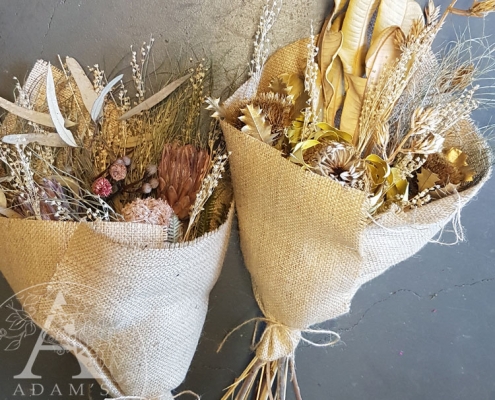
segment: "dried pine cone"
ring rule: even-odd
[[[199,150],[190,144],[182,146],[175,144],[166,144],[163,151],[161,161],[158,170],[158,177],[159,181],[158,192],[158,196],[167,201],[172,208],[179,219],[186,219],[189,215],[190,208],[194,203],[208,169],[210,162],[210,157],[207,150]]]

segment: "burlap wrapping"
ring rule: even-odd
[[[231,156],[230,161],[239,223],[242,251],[252,279],[253,289],[260,308],[272,325],[256,348],[257,356],[264,361],[274,360],[293,353],[300,339],[302,331],[313,325],[339,316],[349,311],[351,300],[360,286],[418,251],[436,235],[477,192],[490,175],[490,159],[486,145],[470,125],[462,126],[468,145],[462,148],[469,156],[470,164],[479,173],[476,182],[461,192],[433,202],[424,207],[399,214],[389,213],[378,216],[375,222],[371,221],[367,213],[369,206],[364,192],[343,186],[332,180],[304,170],[282,157],[279,151],[237,130],[227,123],[222,121],[222,127]],[[308,40],[300,40],[278,51],[266,63],[259,84],[251,79],[226,101],[226,107],[240,99],[248,99],[257,92],[266,91],[271,78],[282,73],[304,72]]]
[[[112,396],[139,396],[151,399],[172,399],[171,391],[183,381],[195,351],[206,315],[209,294],[219,275],[228,243],[233,213],[231,208],[227,221],[218,229],[191,242],[172,245],[164,242],[166,236],[162,227],[142,224],[124,223],[83,223],[17,220],[0,218],[0,269],[15,292],[20,294],[31,291],[42,294],[34,306],[31,299],[28,311],[36,323],[73,352],[85,351],[89,370],[97,377]],[[61,292],[63,296],[63,311],[54,308],[54,302]],[[19,295],[21,303],[30,296]]]

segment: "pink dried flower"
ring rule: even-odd
[[[120,162],[116,162],[111,165],[109,169],[109,173],[114,180],[116,181],[120,181],[125,179],[127,174],[127,169],[124,163],[122,161]]]
[[[173,210],[166,201],[159,199],[150,198],[140,199],[139,198],[128,204],[121,210],[125,221],[130,222],[144,223],[168,226],[173,215]]]
[[[104,177],[99,177],[101,178],[96,179],[92,185],[92,189],[93,193],[100,196],[104,198],[110,196],[112,193],[112,186],[108,179]]]

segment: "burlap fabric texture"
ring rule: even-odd
[[[224,121],[222,127],[231,156],[230,161],[240,232],[241,246],[246,265],[251,275],[254,292],[259,305],[270,325],[256,348],[256,355],[263,361],[269,361],[293,354],[301,338],[301,332],[311,326],[336,317],[348,312],[352,298],[361,285],[382,273],[387,269],[415,254],[437,234],[477,192],[490,175],[490,157],[486,144],[469,124],[457,127],[468,133],[462,150],[468,154],[470,163],[478,173],[474,182],[457,195],[452,195],[433,202],[424,207],[398,214],[392,212],[379,215],[373,223],[367,215],[369,207],[366,194],[305,170],[283,158],[278,150],[239,131]],[[250,80],[226,101],[226,107],[241,99],[248,99],[258,92],[267,91],[270,80],[281,73],[304,73],[308,40],[301,40],[279,50],[266,63],[260,81]]]
[[[88,362],[87,368],[113,396],[139,396],[149,399],[172,399],[171,390],[177,387],[184,379],[197,346],[207,311],[209,294],[219,275],[228,243],[233,213],[231,208],[227,221],[216,230],[193,241],[181,244],[165,243],[166,235],[161,227],[151,225],[113,222],[105,223],[84,223],[18,220],[0,218],[0,269],[22,303],[29,301],[25,308],[36,323],[72,352],[81,353]]]

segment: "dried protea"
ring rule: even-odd
[[[190,144],[182,146],[175,144],[166,144],[164,148],[161,161],[158,170],[158,178],[159,182],[158,191],[158,196],[167,201],[179,218],[184,219],[188,218],[191,207],[194,203],[202,182],[208,170],[210,163],[210,157],[207,150],[199,150]]]
[[[141,199],[139,198],[128,204],[122,209],[122,214],[126,222],[144,223],[158,225],[168,226],[174,213],[172,209],[167,202],[161,199],[156,199],[149,197],[151,198]]]
[[[337,142],[330,142],[321,148],[314,156],[314,171],[319,174],[330,178],[337,181],[342,184],[357,188],[363,189],[366,169],[365,162],[359,158],[353,146]]]

